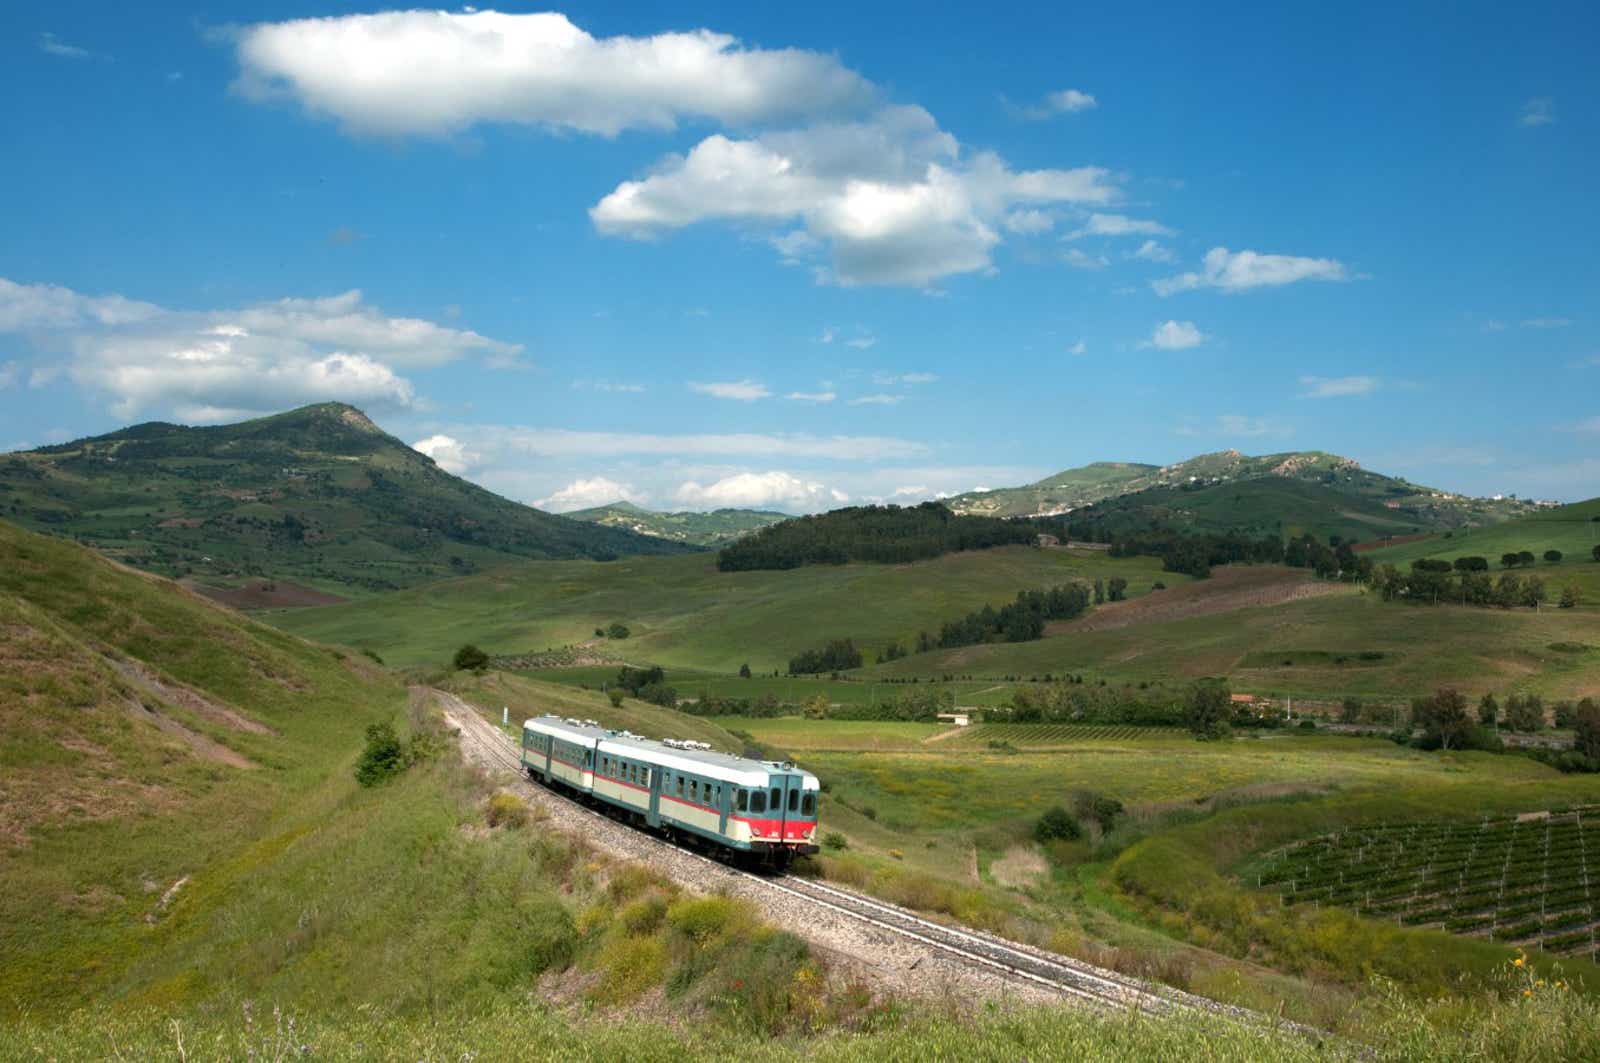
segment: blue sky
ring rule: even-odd
[[[0,450],[54,442],[144,420],[225,421],[329,398],[351,401],[447,467],[512,497],[562,510],[624,496],[660,508],[754,505],[799,510],[1013,484],[1094,460],[1172,461],[1201,451],[1323,449],[1448,490],[1570,499],[1600,495],[1600,210],[1595,201],[1599,15],[1592,4],[1297,5],[931,10],[925,5],[697,5],[421,12],[333,4],[142,6],[11,3],[0,14],[6,165],[0,168]]]

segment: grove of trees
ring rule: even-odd
[[[812,564],[842,564],[854,561],[898,563],[935,557],[952,552],[1035,542],[1039,530],[1030,522],[978,516],[958,516],[936,501],[910,507],[888,506],[851,507],[785,521],[768,527],[722,548],[717,563],[721,571],[789,569]]]

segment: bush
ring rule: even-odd
[[[742,664],[739,670],[739,676],[746,679],[751,678],[752,673],[749,665],[747,662]]]
[[[366,744],[355,771],[355,777],[359,784],[365,787],[375,786],[395,776],[405,768],[406,764],[404,749],[391,724],[383,722],[370,725],[366,730]]]
[[[825,832],[820,843],[824,849],[835,852],[845,851],[849,847],[847,837],[839,832]]]
[[[619,640],[626,639],[630,636],[630,631],[627,626],[619,622],[613,622],[606,630],[606,634],[608,638]]]
[[[515,795],[501,791],[494,794],[489,800],[486,811],[486,823],[492,828],[503,826],[517,828],[524,826],[530,817],[527,805]]]
[[[1231,694],[1226,684],[1218,681],[1206,681],[1195,685],[1186,704],[1185,722],[1195,737],[1201,740],[1214,740],[1227,737],[1230,732]]]
[[[614,708],[620,707],[624,699],[624,691],[619,687],[610,687],[607,691],[607,696],[610,703]]]
[[[1076,840],[1082,836],[1082,830],[1077,821],[1063,807],[1055,806],[1045,812],[1034,825],[1033,836],[1036,841],[1042,844],[1058,840]]]
[[[468,670],[476,672],[485,669],[490,661],[488,655],[474,644],[465,644],[456,651],[453,660],[453,666],[455,670]]]

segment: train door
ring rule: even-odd
[[[660,798],[662,790],[662,770],[656,767],[646,767],[646,771],[648,779],[648,808],[646,817],[648,825],[652,827],[660,827]]]
[[[551,778],[551,760],[554,743],[554,739],[547,735],[541,735],[539,741],[541,752],[537,759],[541,764],[545,781],[549,782]]]
[[[803,780],[799,774],[787,774],[771,773],[769,777],[769,816],[778,823],[778,838],[787,839],[790,835],[789,821],[799,819]]]
[[[733,799],[733,788],[731,784],[722,783],[717,785],[718,798],[717,802],[719,817],[718,833],[725,836],[728,834],[728,825]]]

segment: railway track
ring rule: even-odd
[[[1157,1014],[1179,1011],[1204,1012],[1245,1022],[1268,1022],[1266,1016],[985,933],[935,922],[909,910],[857,892],[796,875],[763,874],[734,867],[693,850],[676,846],[649,833],[634,831],[642,843],[716,869],[720,874],[754,882],[762,889],[781,893],[802,905],[866,925],[965,965],[980,967],[987,973],[1088,1006],[1125,1011],[1130,1009]],[[521,764],[520,752],[512,740],[468,704],[448,693],[433,691],[460,733],[464,752],[478,760],[512,772],[529,791],[601,823],[620,827],[613,817],[529,780]],[[1277,1025],[1297,1030],[1318,1041],[1326,1037],[1326,1032],[1281,1021]]]

